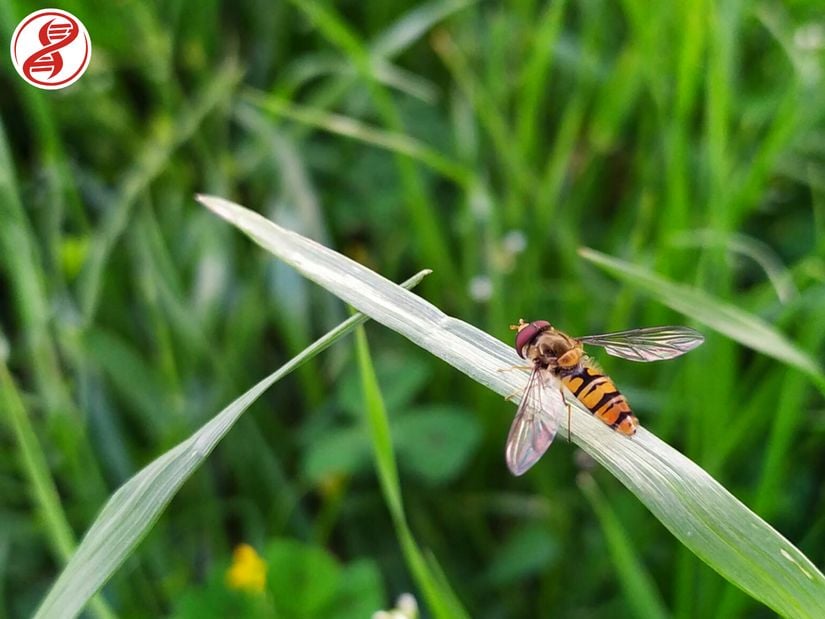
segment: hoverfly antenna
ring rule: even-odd
[[[511,330],[520,331],[529,325],[525,322],[521,317],[517,325],[509,325],[509,329]]]

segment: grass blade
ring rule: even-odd
[[[377,58],[391,58],[396,56],[407,49],[421,38],[434,26],[453,14],[475,3],[478,0],[437,0],[437,1],[419,5],[405,14],[379,35],[370,46],[370,53]]]
[[[825,617],[825,577],[808,558],[761,518],[746,507],[699,466],[643,428],[631,439],[617,434],[578,406],[573,409],[572,439],[632,491],[678,540],[725,578],[783,616]],[[226,200],[207,196],[198,196],[200,202],[250,236],[256,242],[306,276],[378,322],[394,330],[496,392],[507,395],[525,388],[526,373],[497,371],[518,364],[513,349],[472,326],[447,315],[433,305],[349,259],[313,241],[275,225],[258,214]],[[568,434],[566,420],[562,420],[561,437]]]
[[[262,380],[238,398],[186,440],[157,458],[128,481],[111,497],[87,532],[78,548],[39,607],[36,618],[74,617],[81,611],[92,595],[100,589],[148,532],[181,486],[203,462],[249,406],[272,385],[367,320],[363,314],[356,314],[318,340],[279,369]],[[430,271],[422,271],[402,285],[415,286]]]
[[[802,371],[813,379],[821,389],[825,389],[825,376],[819,364],[777,330],[760,318],[733,305],[723,302],[700,290],[672,282],[643,268],[588,248],[581,248],[578,254],[623,281],[641,290],[663,304],[750,348],[765,354]]]
[[[469,185],[473,176],[470,170],[451,160],[425,144],[406,134],[388,131],[368,125],[354,118],[294,104],[278,96],[264,95],[251,91],[246,96],[250,103],[272,115],[286,118],[305,125],[357,140],[367,144],[409,157],[425,165],[462,186]]]
[[[461,606],[454,593],[445,586],[445,582],[436,574],[432,572],[408,525],[404,511],[400,485],[388,417],[372,362],[365,333],[362,327],[356,330],[356,350],[362,385],[366,415],[372,440],[376,465],[384,497],[391,515],[406,561],[434,616],[443,619],[456,619],[469,616]]]

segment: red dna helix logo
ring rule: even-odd
[[[49,72],[48,78],[53,78],[63,67],[64,62],[59,50],[68,45],[77,38],[79,28],[75,20],[56,24],[55,19],[51,19],[38,30],[39,40],[44,46],[41,50],[31,55],[24,61],[23,68],[24,75],[34,80],[33,73],[38,72]]]
[[[43,89],[59,89],[70,85],[82,76],[88,66],[91,56],[91,44],[88,32],[83,24],[73,14],[57,9],[43,9],[30,14],[17,27],[11,40],[11,57],[16,70],[30,84]]]

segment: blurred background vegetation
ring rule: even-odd
[[[607,277],[575,253],[587,245],[696,287],[772,322],[812,355],[821,356],[825,331],[825,16],[816,0],[649,3],[642,0],[514,1],[210,2],[77,1],[59,3],[86,23],[95,50],[83,80],[64,91],[38,92],[19,79],[6,56],[0,76],[0,299],[0,377],[6,396],[0,434],[0,617],[28,617],[62,566],[71,542],[48,532],[24,459],[45,457],[75,536],[80,536],[114,488],[347,315],[346,308],[193,203],[196,191],[225,195],[400,282],[423,267],[435,270],[417,291],[445,310],[510,342],[509,323],[544,317],[573,335],[665,323],[692,323]],[[503,444],[515,408],[393,333],[371,325],[367,331],[393,430],[410,524],[420,544],[433,552],[472,617],[618,617],[648,615],[658,608],[675,617],[770,617],[687,551],[617,482],[561,441],[535,469],[515,480],[503,464]],[[141,547],[104,590],[110,608],[126,617],[235,613],[223,577],[237,543],[251,544],[270,562],[270,591],[292,601],[280,616],[366,616],[414,589],[373,470],[352,340],[345,340],[272,390],[246,415],[174,501]],[[694,459],[821,566],[825,557],[825,423],[822,396],[801,373],[709,332],[706,346],[675,362],[642,366],[596,355],[627,395],[643,424]],[[22,450],[11,425],[11,395],[18,396],[36,436],[35,454]],[[18,21],[40,4],[1,0],[0,25],[6,42]],[[655,604],[641,607],[634,598],[636,579],[652,584]],[[295,565],[321,584],[307,592]],[[608,542],[616,531],[626,541],[625,554]]]

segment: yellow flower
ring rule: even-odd
[[[231,588],[256,593],[263,593],[266,582],[266,563],[257,553],[253,547],[247,544],[239,544],[233,552],[233,561],[226,574],[227,585]]]

